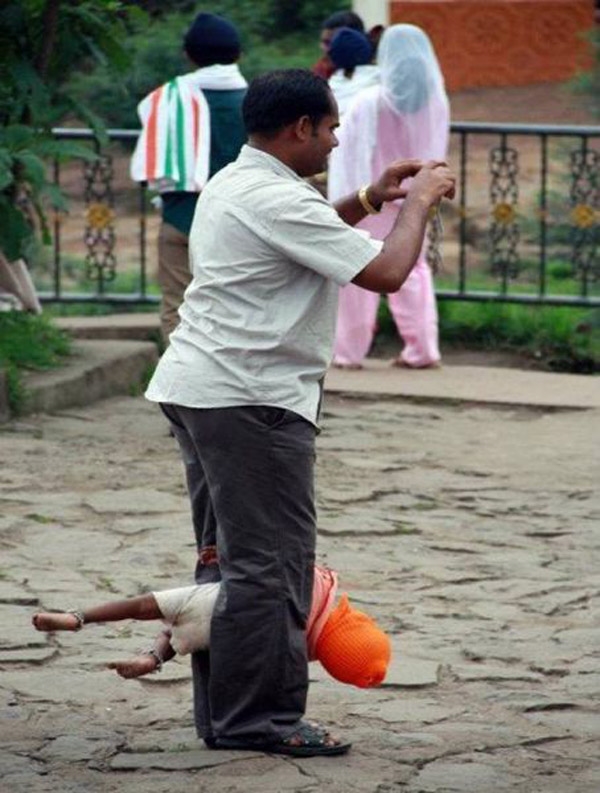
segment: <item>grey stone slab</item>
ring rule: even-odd
[[[485,696],[488,702],[501,704],[513,710],[524,712],[531,711],[531,712],[555,709],[569,709],[577,707],[579,702],[576,698],[572,698],[557,692],[547,692],[532,690],[496,690]]]
[[[419,531],[411,522],[398,516],[394,518],[388,514],[382,515],[374,514],[373,510],[354,510],[351,514],[333,515],[325,508],[320,510],[318,531],[320,535],[325,536],[343,537],[348,536],[392,536],[413,535]]]
[[[451,669],[452,673],[460,680],[465,682],[472,681],[500,681],[504,680],[521,681],[542,681],[544,676],[516,667],[505,667],[493,666],[485,664],[460,665],[452,664]]]
[[[468,605],[468,612],[482,618],[502,622],[512,621],[523,616],[523,609],[518,605],[508,604],[499,602],[482,601]]]
[[[5,789],[7,793],[15,791],[25,791],[29,787],[17,787],[17,779],[21,778],[27,786],[27,781],[35,777],[36,774],[40,774],[45,772],[44,764],[27,755],[23,756],[16,752],[9,752],[4,750],[0,750],[0,765],[1,773],[0,784],[8,786]]]
[[[590,623],[584,627],[574,627],[559,631],[554,636],[555,640],[564,647],[577,649],[581,649],[583,655],[591,648],[600,648],[600,627],[596,624],[592,624],[590,615]]]
[[[51,741],[40,751],[35,755],[39,758],[48,761],[75,762],[81,762],[108,756],[115,751],[116,744],[113,736],[112,740],[106,739],[102,740],[74,735],[62,735]]]
[[[48,526],[33,526],[21,531],[23,542],[21,555],[31,562],[34,571],[46,566],[48,580],[52,580],[53,570],[58,570],[61,577],[65,574],[64,570],[71,571],[70,575],[77,577],[89,570],[102,570],[104,575],[110,575],[106,569],[111,556],[118,551],[120,542],[118,537],[112,537],[109,532],[87,530],[80,528],[61,526],[56,528],[52,527],[52,542],[48,542]],[[35,581],[38,576],[31,574],[29,581]]]
[[[55,656],[57,652],[56,648],[50,646],[38,649],[34,648],[24,648],[12,649],[4,647],[0,644],[0,666],[8,664],[41,664],[46,662]]]
[[[34,609],[26,607],[9,605],[0,605],[0,626],[10,626],[10,630],[4,630],[0,636],[0,646],[3,650],[22,648],[47,647],[47,636],[35,630],[30,622]]]
[[[205,748],[198,749],[167,752],[132,753],[119,753],[110,762],[110,768],[114,771],[141,771],[154,769],[168,771],[186,771],[224,765],[237,760],[257,757],[256,753],[248,752],[211,751]]]
[[[188,750],[194,750],[204,747],[192,726],[181,728],[171,726],[167,729],[149,725],[144,731],[137,731],[129,737],[127,744],[127,753],[142,754],[156,752],[166,752]]]
[[[20,582],[0,579],[0,604],[16,606],[33,606],[37,605],[38,601],[37,597],[26,589]]]
[[[164,513],[189,511],[189,503],[187,498],[177,496],[167,493],[152,489],[136,488],[127,488],[129,489],[99,491],[84,497],[84,503],[91,507],[95,512],[102,514],[109,514],[113,513],[128,514]]]
[[[528,719],[534,724],[543,726],[554,730],[558,729],[563,730],[567,733],[577,737],[600,739],[600,702],[596,709],[585,710],[581,708],[577,709],[560,709],[526,714]]]
[[[435,661],[407,657],[402,655],[401,651],[395,650],[383,685],[384,687],[391,686],[405,688],[422,687],[436,685],[439,679],[440,664]]]
[[[548,731],[542,727],[538,728],[528,720],[515,717],[513,713],[497,710],[489,711],[486,718],[474,720],[472,713],[465,712],[458,717],[447,721],[443,721],[430,725],[429,732],[441,739],[446,749],[451,748],[453,753],[477,751],[486,751],[518,746],[525,744],[533,740],[545,740],[548,736]],[[551,739],[557,736],[553,735]]]
[[[386,757],[382,755],[366,755],[361,751],[351,750],[347,755],[332,762],[326,758],[306,758],[301,761],[301,770],[305,775],[314,777],[315,782],[318,782],[320,789],[372,793],[374,782],[384,791],[387,785],[398,785],[407,781],[415,773],[411,766],[398,764],[396,757]],[[344,730],[344,737],[360,747],[368,745],[374,749],[381,740],[381,733],[376,737],[373,733],[367,738],[361,735],[356,736]]]
[[[525,778],[512,773],[506,768],[497,767],[479,762],[457,762],[441,760],[429,764],[419,772],[418,776],[410,783],[408,790],[424,793],[483,793],[509,790],[524,782]]]
[[[570,675],[565,682],[565,688],[568,696],[580,698],[586,698],[593,701],[600,702],[600,673],[594,674],[584,674]]]
[[[80,669],[63,670],[52,666],[41,666],[33,676],[30,670],[18,670],[8,669],[2,673],[1,687],[11,690],[20,696],[24,696],[31,700],[62,705],[93,705],[99,702],[107,704],[109,700],[116,702],[127,700],[132,707],[137,701],[146,699],[143,690],[136,686],[127,685],[115,675],[108,672],[95,674],[93,678]]]
[[[299,793],[303,790],[307,793],[320,789],[319,779],[311,771],[318,767],[335,762],[334,758],[307,759],[295,762],[281,757],[254,755],[255,759],[246,759],[242,762],[231,762],[227,765],[212,769],[208,769],[201,775],[205,788],[201,793],[211,793],[221,791],[233,793]],[[348,783],[343,783],[342,787],[327,785],[327,789],[332,793],[344,793]],[[347,755],[338,759],[338,763],[348,763],[352,755]],[[312,769],[304,768],[310,764]],[[362,787],[356,789],[362,792]]]
[[[456,708],[446,707],[433,700],[397,697],[396,699],[382,702],[376,704],[355,706],[351,709],[351,713],[381,720],[389,723],[418,722],[426,724],[432,724],[453,717],[459,712]]]
[[[133,536],[142,540],[144,538],[138,536],[143,534],[156,535],[156,541],[164,543],[165,518],[152,516],[135,514],[135,515],[116,516],[113,521],[112,526],[112,531],[122,535]],[[179,515],[170,514],[168,520],[169,529],[174,532],[177,531],[182,531],[182,537],[189,537],[191,541],[191,521],[188,509],[188,513]],[[189,534],[184,534],[184,532],[189,532]]]
[[[82,494],[74,492],[63,491],[59,493],[43,492],[37,489],[31,489],[0,494],[0,501],[21,503],[31,505],[44,505],[46,508],[54,510],[55,508],[79,506],[83,503]]]

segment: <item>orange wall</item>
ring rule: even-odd
[[[397,0],[390,3],[390,23],[411,23],[420,27],[430,36],[439,59],[448,90],[482,86],[503,86],[568,80],[581,68],[591,63],[591,47],[581,34],[594,28],[594,0]]]

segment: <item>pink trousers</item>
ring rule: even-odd
[[[388,296],[390,310],[404,345],[400,358],[408,366],[416,368],[427,367],[440,361],[438,341],[438,317],[431,271],[425,260],[421,259],[413,269],[399,291]],[[370,349],[376,329],[376,321],[380,295],[350,284],[340,290],[338,314],[333,363],[341,365],[360,365]]]

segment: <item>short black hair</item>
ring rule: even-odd
[[[323,30],[332,30],[343,27],[348,27],[363,33],[365,29],[363,21],[359,15],[351,11],[341,11],[333,14],[326,19],[321,26]]]
[[[266,73],[254,79],[250,84],[243,102],[242,112],[247,135],[255,133],[270,136],[304,116],[308,116],[315,128],[323,117],[334,112],[333,97],[329,88],[327,81],[306,69],[281,69]]]

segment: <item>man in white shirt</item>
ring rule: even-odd
[[[180,309],[180,322],[146,392],[147,398],[160,403],[179,442],[185,464],[198,549],[215,545],[218,564],[198,563],[196,583],[223,579],[212,620],[210,653],[196,653],[193,658],[196,728],[209,747],[251,749],[302,756],[341,754],[350,748],[320,726],[303,720],[309,681],[304,629],[310,606],[316,535],[313,476],[314,446],[323,377],[331,359],[338,287],[350,281],[377,292],[397,290],[418,258],[429,209],[454,191],[454,177],[444,164],[415,161],[392,164],[378,180],[332,206],[303,179],[323,170],[336,141],[337,107],[325,80],[305,70],[282,70],[258,77],[249,88],[242,108],[249,140],[237,160],[211,179],[200,197],[189,238],[193,278]],[[351,227],[386,202],[406,196],[398,223],[381,246]],[[401,182],[413,176],[408,195]]]

